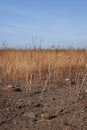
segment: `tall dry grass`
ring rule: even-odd
[[[87,55],[86,50],[49,50],[14,50],[9,49],[5,50],[0,50],[0,79],[7,80],[13,80],[18,81],[16,80],[22,79],[26,80],[29,79],[32,75],[32,79],[37,81],[47,77],[49,75],[51,79],[55,79],[60,77],[63,78],[63,77],[68,78],[73,78],[76,80],[77,80],[78,74],[84,74],[86,66],[87,59]],[[50,73],[51,75],[48,74]]]

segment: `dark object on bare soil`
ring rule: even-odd
[[[33,106],[36,107],[40,107],[42,105],[39,103],[37,103]]]
[[[21,88],[14,85],[7,85],[6,87],[2,89],[3,91],[12,92],[21,92],[22,91]]]
[[[38,91],[36,91],[31,94],[31,96],[38,95],[42,93],[42,91],[40,90]],[[44,92],[47,92],[45,89]]]
[[[59,112],[60,115],[68,114],[66,113],[68,112],[63,109],[62,108]]]
[[[34,121],[34,123],[38,121],[37,118],[33,118],[32,121],[33,123]]]
[[[71,80],[71,85],[73,85],[77,83],[73,80],[72,82]]]
[[[53,101],[55,101],[55,98],[52,98]]]
[[[71,126],[73,125],[67,122],[62,123],[67,126]]]
[[[64,109],[62,109],[58,112],[60,112],[60,114],[64,112]]]
[[[50,120],[55,119],[53,118],[57,118],[57,115],[49,115],[47,119]]]
[[[41,91],[36,91],[32,93],[31,96],[41,94]]]
[[[22,92],[22,90],[18,87],[14,87],[13,91],[14,90],[16,92]]]
[[[62,124],[67,126],[70,125],[66,122],[65,122]]]

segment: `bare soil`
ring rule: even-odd
[[[31,94],[26,94],[25,92],[24,85],[22,84],[19,85],[19,87],[21,91],[17,90],[17,91],[11,88],[2,89],[4,88],[2,87],[4,86],[0,85],[0,130],[87,130],[87,94],[81,93],[76,100],[76,93],[75,84],[72,84],[71,87],[71,96],[70,93],[70,89],[67,84],[64,84],[60,82],[54,82],[56,83],[51,83],[48,85],[46,87],[42,95],[41,97],[41,95],[43,87],[40,85],[32,84]]]

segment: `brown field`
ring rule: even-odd
[[[0,130],[87,130],[87,50],[83,49],[84,50],[76,49],[78,50],[73,49],[61,50],[23,50],[1,49],[0,52]]]
[[[64,76],[64,72],[67,72],[72,71],[74,75],[75,74],[77,73],[75,72],[81,69],[82,69],[83,73],[86,66],[87,58],[86,50],[30,50],[32,51],[24,50],[0,50],[0,78],[6,79],[4,78],[11,79],[15,79],[13,78],[22,79],[26,79],[27,73],[29,77],[32,74],[34,78],[34,79],[38,77],[39,78],[37,79],[42,78],[51,72],[51,75],[55,75],[58,76],[61,72]]]

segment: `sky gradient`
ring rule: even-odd
[[[52,45],[64,47],[74,46],[75,47],[85,47],[87,44],[87,0],[0,0],[0,44],[1,46],[4,41],[6,41],[9,47],[29,47],[34,46],[31,44],[34,44],[38,46],[41,44],[42,47],[46,47],[47,48],[51,46]]]

